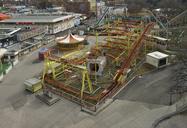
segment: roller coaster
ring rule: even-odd
[[[141,50],[144,44],[145,35],[150,33],[154,25],[153,23],[145,24],[137,22],[129,21],[121,21],[117,27],[115,23],[110,23],[112,27],[108,28],[108,33],[110,33],[112,29],[115,36],[107,38],[105,43],[101,43],[96,42],[96,45],[89,50],[78,51],[62,56],[62,57],[52,53],[45,57],[45,64],[44,68],[43,79],[44,89],[51,92],[64,97],[73,101],[81,105],[82,107],[94,112],[96,112],[100,105],[104,103],[107,99],[114,95],[118,90],[124,87],[129,78],[128,74],[130,70],[136,67],[135,61],[142,55]],[[121,31],[125,31],[122,34]]]

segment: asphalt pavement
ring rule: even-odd
[[[149,128],[154,121],[154,120],[167,113],[173,111],[173,107],[167,106],[168,102],[167,98],[167,91],[171,81],[170,76],[172,72],[169,67],[162,71],[153,73],[152,75],[147,75],[133,83],[126,90],[126,88],[118,95],[116,99],[112,104],[97,115],[93,116],[81,111],[80,106],[65,99],[52,106],[48,106],[36,98],[34,94],[26,92],[23,83],[25,80],[34,76],[41,72],[43,68],[43,63],[33,63],[38,57],[38,50],[28,55],[5,76],[4,81],[0,85],[0,128]],[[180,126],[176,119],[175,127]],[[93,36],[91,40],[92,45],[95,39]],[[167,128],[172,128],[170,127],[164,127]],[[184,124],[187,122],[183,122]]]

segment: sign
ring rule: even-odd
[[[33,22],[16,22],[16,24],[23,25],[31,25],[36,23]]]

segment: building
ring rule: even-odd
[[[13,51],[8,50],[7,51],[4,55],[3,61],[7,63],[11,63],[12,66],[16,66],[14,65],[18,64],[19,60],[18,55],[18,51],[14,51],[12,50]]]
[[[90,10],[93,12],[97,11],[96,10],[96,0],[88,0],[90,3]]]
[[[107,6],[122,6],[126,5],[125,2],[125,0],[107,0],[106,2]]]
[[[14,44],[16,40],[17,36],[16,38],[16,34],[22,29],[20,28],[0,28],[0,48],[5,48],[9,46]]]
[[[21,31],[17,34],[17,41],[24,41],[28,39],[33,38],[40,35],[47,33],[48,30],[46,26],[43,27],[29,28],[26,29]]]
[[[167,66],[169,62],[168,63],[169,57],[169,55],[156,51],[148,54],[147,54],[146,58],[146,62],[149,64],[158,68],[162,67]]]
[[[151,44],[156,48],[160,50],[166,50],[168,47],[168,43],[169,43],[171,39],[168,39],[161,37],[153,35],[146,35],[146,39],[149,43],[150,44]]]
[[[27,16],[23,15],[21,16],[13,17],[10,19],[5,20],[1,21],[0,22],[0,27],[9,27],[14,28],[16,27],[24,29],[28,28],[30,29],[40,27],[47,27],[47,33],[50,34],[55,34],[61,32],[70,28],[74,27],[74,23],[76,18],[75,17],[74,15],[60,15],[56,16],[52,15],[38,15],[40,16],[35,15]]]

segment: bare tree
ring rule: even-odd
[[[161,0],[157,5],[158,7],[165,8],[180,8],[181,6],[181,5],[179,1],[180,0]]]
[[[147,8],[151,6],[150,5],[146,0],[126,0],[126,2],[128,5],[128,7],[131,12],[134,11],[139,11],[143,8]]]

